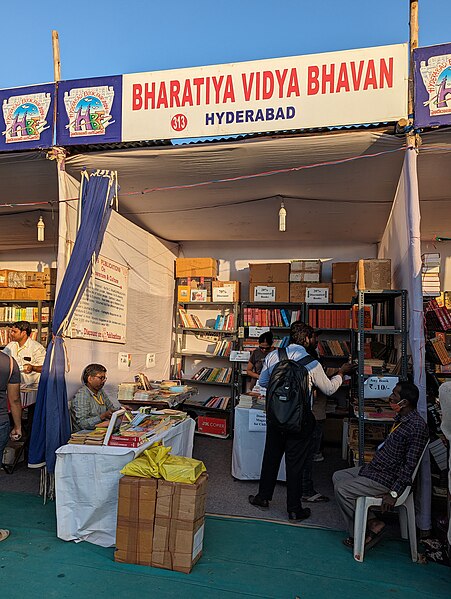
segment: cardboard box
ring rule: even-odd
[[[241,285],[239,281],[212,281],[212,302],[227,302],[236,303],[240,301],[240,290]]]
[[[45,276],[43,272],[31,271],[26,271],[26,284],[27,288],[45,288]]]
[[[256,283],[250,283],[249,292],[249,301],[252,302],[256,301],[257,302],[289,302],[289,288],[290,284],[288,282],[280,283],[254,282]],[[255,291],[257,287],[261,289]],[[254,294],[259,294],[259,298]]]
[[[54,299],[50,295],[45,288],[29,288],[25,289],[15,289],[15,298],[13,299],[20,300],[31,300],[35,301],[40,300],[47,300]]]
[[[225,418],[214,417],[203,415],[199,415],[197,419],[197,430],[200,432],[213,434],[226,437],[228,435],[227,424],[227,419]]]
[[[177,296],[179,302],[194,302],[211,301],[212,295],[212,279],[203,277],[185,277],[177,280]],[[207,293],[196,293],[197,291],[205,292]]]
[[[300,272],[290,272],[290,282],[320,282],[320,272],[298,271]]]
[[[289,263],[251,263],[249,266],[249,283],[286,283],[289,281],[290,265]]]
[[[176,258],[176,278],[193,277],[199,277],[216,278],[218,274],[218,264],[216,259],[209,257],[205,258]]]
[[[202,552],[205,521],[203,517],[194,522],[165,518],[156,517],[154,525],[154,530],[152,556],[152,566],[162,568],[174,570],[186,573],[190,572],[194,564],[200,559]]]
[[[293,260],[290,265],[290,273],[301,272],[305,272],[316,273],[321,274],[321,268],[322,264],[320,259],[312,259],[310,260]]]
[[[355,295],[356,294],[355,289],[355,283],[333,283],[333,301],[336,303],[350,303]]]
[[[357,274],[358,262],[337,262],[332,264],[332,283],[355,283],[357,279]]]
[[[290,283],[290,288],[289,301],[293,303],[304,303],[306,300],[306,293],[308,288],[329,289],[329,296],[328,303],[332,303],[332,285],[329,283]]]
[[[44,283],[47,284],[55,285],[57,280],[57,269],[55,268],[44,268],[43,275],[44,273]]]
[[[124,476],[119,481],[118,515],[117,524],[115,561],[129,563],[138,563],[150,566],[153,541],[153,536],[158,479]]]
[[[0,269],[0,288],[4,288],[8,287],[8,269]]]
[[[0,287],[0,300],[12,300],[16,299],[16,289],[12,288],[2,287]]]
[[[391,260],[389,259],[378,260],[374,259],[367,260],[359,260],[358,267],[358,290],[387,290],[391,289]]]
[[[168,518],[192,522],[197,521],[205,515],[206,496],[208,475],[204,472],[194,484],[190,484],[176,483],[163,480],[159,480],[157,492],[157,498],[155,512],[155,517]]]

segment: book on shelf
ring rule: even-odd
[[[373,325],[373,313],[372,306],[368,305],[364,305],[363,309],[364,311],[364,330],[371,330]],[[354,330],[358,330],[359,314],[359,308],[356,304],[352,308],[352,327]]]
[[[314,328],[335,329],[344,329],[349,328],[350,322],[350,313],[349,309],[342,309],[310,308],[308,313],[309,315],[309,325]]]
[[[245,327],[252,326],[284,327],[289,328],[292,323],[301,318],[301,311],[282,308],[269,308],[245,307],[243,313],[243,323]]]
[[[447,331],[451,329],[451,313],[445,305],[441,306],[438,303],[435,299],[431,299],[427,304],[425,308],[426,325],[429,330]]]
[[[427,345],[430,352],[434,358],[434,362],[445,366],[451,363],[451,357],[442,338],[437,336],[428,340]]]
[[[232,368],[218,368],[202,367],[199,371],[192,375],[191,379],[195,381],[211,382],[212,383],[216,382],[223,383],[229,383],[231,379],[232,373]]]
[[[348,357],[350,353],[350,347],[348,342],[341,340],[325,340],[321,339],[318,343],[318,351],[320,356],[333,356]]]

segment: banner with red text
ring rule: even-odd
[[[123,75],[122,100],[122,141],[130,141],[226,135],[396,121],[407,116],[408,44],[395,45],[301,56],[174,70]]]

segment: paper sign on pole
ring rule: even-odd
[[[251,433],[252,431],[265,432],[266,430],[266,413],[261,410],[250,409],[249,412],[249,424],[248,429]]]
[[[256,338],[260,337],[260,335],[268,331],[270,331],[270,327],[249,327],[248,337]]]
[[[395,376],[388,376],[382,377],[374,376],[368,378],[364,383],[364,398],[388,398],[391,394],[394,388],[399,382],[399,378]]]
[[[250,356],[250,351],[240,351],[233,350],[230,354],[229,361],[242,362],[246,362],[249,360]]]

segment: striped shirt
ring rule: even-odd
[[[73,432],[84,430],[92,430],[102,421],[100,415],[109,410],[115,411],[117,409],[111,401],[106,393],[101,389],[97,394],[97,402],[92,391],[84,384],[77,392],[71,402],[70,408],[71,414]]]
[[[363,466],[360,470],[359,474],[377,482],[396,492],[400,495],[406,487],[412,485],[412,475],[429,437],[427,425],[416,409],[403,416],[399,415],[395,416],[393,431],[389,434],[384,443],[378,450],[370,463]]]

